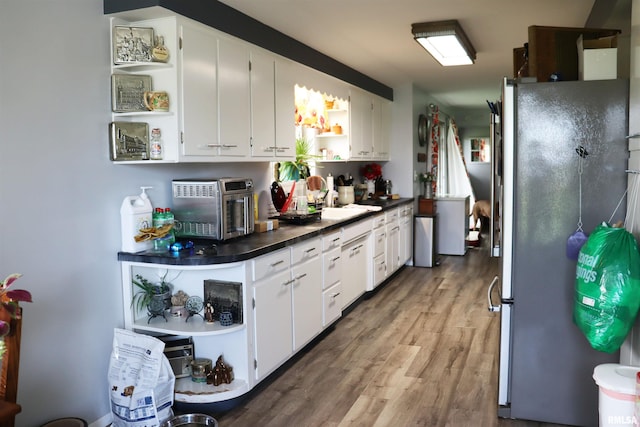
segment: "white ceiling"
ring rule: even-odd
[[[486,100],[496,100],[499,96],[502,76],[513,77],[513,49],[521,46],[528,40],[528,27],[532,25],[568,27],[584,27],[594,4],[594,0],[325,0],[319,1],[295,0],[219,0],[235,9],[355,69],[392,88],[412,82],[443,105],[460,108],[486,106]],[[412,39],[411,23],[445,20],[457,18],[477,51],[477,60],[472,66],[442,67]]]

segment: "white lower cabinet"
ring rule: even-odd
[[[255,374],[256,381],[262,379],[289,358],[292,354],[292,336],[293,332],[291,304],[291,287],[290,272],[288,268],[287,270],[276,274],[265,280],[254,284],[253,290],[254,304]]]
[[[413,205],[406,205],[400,208],[399,215],[399,259],[398,268],[410,261],[413,255]]]
[[[342,308],[344,309],[350,305],[366,291],[367,286],[369,261],[368,256],[368,239],[369,235],[367,234],[350,242],[343,246],[341,251],[342,261]]]
[[[322,312],[323,308],[322,299],[322,286],[321,261],[318,252],[314,258],[299,265],[293,266],[292,270],[293,278],[292,304],[293,318],[293,348],[294,352],[299,350],[321,332],[323,324],[322,319]]]
[[[293,353],[301,348],[321,332],[323,304],[322,297],[322,286],[321,247],[320,238],[315,238],[258,258],[253,261],[254,271],[253,293],[255,361],[255,379],[261,380],[287,360]]]
[[[373,270],[372,279],[369,283],[367,290],[372,290],[385,280],[387,275],[386,252],[386,242],[387,238],[385,224],[386,220],[384,214],[381,214],[374,218],[372,236],[372,266]]]
[[[323,326],[325,327],[331,324],[341,317],[342,311],[342,300],[341,296],[342,290],[342,283],[337,281],[334,285],[323,291]]]
[[[323,299],[323,327],[326,327],[341,317],[342,311],[342,257],[341,250],[342,234],[340,230],[326,235],[322,237],[323,257],[323,272],[322,277]]]

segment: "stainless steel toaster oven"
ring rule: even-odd
[[[174,226],[176,235],[183,237],[201,237],[222,241],[250,234],[254,232],[254,190],[252,180],[247,178],[216,178],[214,179],[180,179],[172,181],[173,205],[175,220]]]

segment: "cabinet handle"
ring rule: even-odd
[[[339,237],[337,237],[333,239],[332,242],[338,242],[341,238]]]
[[[314,247],[312,248],[311,248],[305,251],[306,254],[308,254],[316,250],[316,248]]]
[[[307,273],[304,273],[300,275],[295,278],[295,280],[299,280],[307,276]]]
[[[280,261],[276,261],[276,262],[269,265],[272,267],[274,267],[280,264],[284,263],[284,260],[278,260]]]
[[[282,286],[286,286],[291,284],[295,282],[295,279],[292,279],[287,281],[283,283],[282,282]]]
[[[237,145],[233,145],[221,144],[223,145],[219,145],[223,148],[235,148],[239,146]]]
[[[332,294],[331,293],[331,298],[334,299],[341,294],[339,293],[341,292],[337,292]]]
[[[330,260],[333,262],[334,262],[340,259],[340,256],[338,256],[332,259]]]
[[[290,149],[292,147],[277,147],[277,150],[280,151],[285,151]]]
[[[205,145],[204,146],[204,147],[211,148],[219,148],[223,146],[220,144],[207,144]]]
[[[354,249],[359,249],[363,247],[363,244],[361,244],[359,245]]]

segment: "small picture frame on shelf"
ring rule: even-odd
[[[147,75],[119,74],[112,74],[111,84],[112,98],[112,111],[117,113],[136,112],[143,112],[148,111],[144,101],[144,93],[152,90],[152,80],[151,76]]]
[[[243,324],[243,306],[242,283],[238,282],[223,281],[210,279],[212,280],[204,280],[204,296],[205,304],[210,303],[214,310],[214,319],[219,320],[220,313],[225,312],[231,312],[233,323],[239,324]]]
[[[115,161],[149,160],[149,128],[147,123],[141,122],[113,122],[109,124],[110,144],[110,160]]]
[[[115,26],[113,30],[113,60],[116,65],[145,62],[152,62],[152,50],[154,46],[154,28],[145,27]]]

